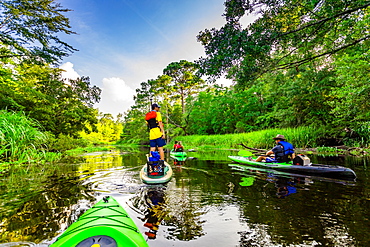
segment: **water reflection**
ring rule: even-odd
[[[198,209],[187,199],[185,194],[179,195],[178,190],[175,194],[176,188],[168,189],[168,186],[174,186],[170,184],[165,185],[150,185],[143,187],[137,192],[135,196],[131,198],[129,204],[135,211],[140,213],[139,219],[141,220],[145,229],[145,235],[151,240],[156,240],[159,229],[164,228],[161,232],[163,239],[163,234],[166,234],[166,239],[180,240],[184,240],[188,241],[204,235],[202,228],[204,221],[200,220],[200,216],[205,212],[196,212]]]
[[[73,175],[76,171],[75,166],[68,166],[57,170],[53,170],[54,173],[47,176],[40,176],[43,181],[37,181],[33,178],[25,177],[26,180],[18,180],[18,184],[12,184],[9,179],[6,184],[1,183],[2,187],[9,186],[5,194],[1,189],[1,207],[0,242],[15,242],[13,246],[34,246],[34,242],[39,243],[46,239],[52,239],[59,230],[63,230],[74,221],[75,221],[80,213],[91,206],[95,198],[88,193],[91,189],[89,185],[82,185],[81,181]],[[28,178],[30,185],[26,184]]]
[[[158,185],[153,186],[145,187],[141,189],[139,193],[134,197],[130,199],[132,206],[138,210],[142,216],[138,217],[143,223],[143,226],[146,227],[145,235],[150,239],[154,240],[156,238],[159,227],[162,221],[166,217],[165,202],[165,191],[166,187]]]
[[[289,178],[279,177],[275,183],[275,187],[277,188],[277,192],[276,194],[278,198],[285,198],[285,197],[295,193],[297,192],[297,188],[295,186],[298,180],[297,178]]]
[[[173,179],[167,185],[145,185],[140,181],[139,172],[145,161],[146,150],[125,154],[112,152],[89,154],[82,163],[67,166],[63,164],[52,170],[45,169],[34,174],[20,173],[13,177],[0,177],[0,242],[12,247],[11,242],[31,246],[46,246],[82,213],[96,202],[96,198],[109,194],[119,198],[122,205],[126,207],[143,235],[148,239],[150,246],[315,246],[366,246],[369,238],[370,192],[370,175],[366,167],[369,161],[349,157],[336,159],[331,157],[327,163],[322,157],[313,157],[320,163],[344,164],[352,167],[358,175],[357,181],[345,181],[262,170],[236,164],[229,165],[228,155],[234,155],[229,151],[208,151],[191,153],[199,159],[187,159],[181,163],[170,162],[174,169]]]

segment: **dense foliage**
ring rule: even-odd
[[[89,78],[83,77],[76,80],[70,80],[66,81],[60,78],[60,69],[51,68],[50,66],[25,63],[13,63],[13,69],[6,68],[7,64],[0,65],[0,109],[6,109],[16,111],[23,111],[30,117],[39,121],[45,130],[49,131],[56,135],[62,134],[77,135],[78,131],[86,129],[85,123],[93,124],[97,123],[97,116],[96,111],[91,107],[94,103],[99,101],[101,90],[95,86],[90,86]]]
[[[369,1],[304,1],[286,0],[282,1],[268,0],[264,1],[226,0],[225,5],[226,24],[219,29],[214,28],[200,32],[198,39],[205,47],[206,56],[196,62],[195,75],[202,74],[214,79],[226,73],[229,78],[233,79],[235,85],[228,88],[204,84],[181,102],[167,92],[174,92],[181,97],[180,92],[173,90],[170,85],[161,83],[157,80],[150,80],[137,91],[136,103],[126,117],[123,139],[146,140],[143,116],[148,109],[152,98],[166,106],[160,110],[165,116],[166,127],[171,137],[182,135],[199,135],[240,133],[271,128],[282,128],[306,126],[322,129],[320,138],[327,138],[332,144],[369,145],[370,122],[368,98],[370,97],[369,52]],[[256,15],[257,19],[245,28],[241,25],[240,18],[249,15]],[[164,73],[159,79],[170,75]]]
[[[277,70],[283,70],[294,67],[298,68],[302,65],[321,59],[329,63],[332,55],[363,42],[369,39],[369,10],[370,2],[365,0],[352,1],[342,0],[321,1],[317,0],[284,0],[280,1],[272,0],[225,0],[225,12],[226,24],[219,29],[214,28],[200,32],[198,39],[205,47],[206,57],[200,59],[202,72],[213,77],[218,77],[227,71],[230,78],[237,80],[240,86],[246,86],[253,82],[259,75]],[[257,16],[257,20],[245,27],[241,23],[241,19],[246,16]]]
[[[81,132],[88,133],[92,131],[99,131],[96,125],[99,119],[98,112],[93,106],[100,98],[101,89],[96,86],[91,86],[89,77],[82,77],[75,80],[63,79],[61,75],[62,70],[56,67],[57,63],[64,57],[75,51],[73,47],[61,40],[58,36],[62,34],[74,34],[69,24],[69,19],[63,15],[70,10],[64,8],[55,0],[40,1],[32,0],[6,0],[0,2],[0,91],[1,139],[0,160],[19,163],[37,160],[39,152],[47,154],[46,150],[59,151],[81,145],[87,145],[85,141],[73,140],[79,137]],[[120,133],[118,128],[115,139],[119,138]],[[108,136],[102,133],[103,138],[111,140]],[[36,133],[40,138],[35,138]]]
[[[26,59],[35,62],[46,61],[44,62],[52,63],[76,50],[74,48],[58,38],[59,33],[68,34],[74,34],[70,27],[68,18],[62,15],[70,10],[64,8],[54,0],[46,0],[42,1],[30,0],[1,0],[0,5],[0,58],[13,58]]]

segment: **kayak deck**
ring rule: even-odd
[[[126,211],[119,204],[114,198],[108,196],[104,198],[87,211],[60,236],[58,237],[57,241],[50,245],[52,247],[68,247],[73,246],[80,247],[97,245],[95,246],[110,246],[114,247],[127,246],[133,247],[148,246],[144,238],[133,221],[128,215]]]
[[[319,164],[311,164],[308,166],[294,165],[290,162],[286,163],[275,163],[257,162],[252,160],[248,157],[238,156],[229,156],[229,159],[239,163],[245,164],[272,169],[283,171],[301,173],[299,174],[316,175],[331,177],[350,178],[356,178],[355,172],[349,168],[344,167],[340,166],[335,166]]]

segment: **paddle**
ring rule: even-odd
[[[237,145],[240,145],[247,149],[259,152],[264,152],[264,153],[268,151],[264,149],[262,149],[252,148],[247,146],[242,143],[241,143]]]
[[[253,185],[253,183],[255,179],[254,177],[242,177],[242,182],[239,183],[239,185],[244,186],[249,186]]]
[[[249,157],[249,156],[253,156],[253,153],[251,151],[245,150],[241,150],[238,152],[238,156]]]

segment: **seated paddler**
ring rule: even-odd
[[[277,136],[273,138],[275,140],[276,146],[270,150],[266,152],[266,155],[260,156],[254,161],[261,162],[263,161],[271,163],[273,162],[278,163],[288,162],[294,159],[295,155],[294,151],[294,147],[291,143],[287,142],[284,136],[285,135],[278,134]]]

